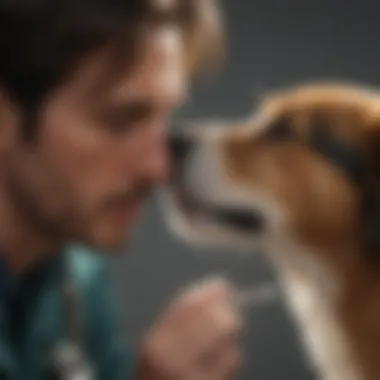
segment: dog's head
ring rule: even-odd
[[[193,243],[244,246],[253,247],[262,242],[279,240],[290,236],[311,245],[334,244],[344,240],[356,239],[356,243],[362,238],[363,226],[374,219],[375,207],[379,208],[377,191],[380,144],[380,95],[373,91],[349,85],[317,84],[296,87],[274,95],[265,100],[251,117],[235,123],[221,122],[205,122],[181,131],[175,131],[171,140],[171,147],[174,160],[174,171],[166,198],[169,209],[168,213],[171,226],[183,237]]]

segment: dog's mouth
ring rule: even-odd
[[[175,188],[172,193],[176,207],[191,221],[195,221],[201,219],[216,223],[225,227],[231,229],[244,233],[261,232],[265,227],[265,216],[258,210],[250,209],[241,207],[221,205],[210,202],[203,201],[193,195],[188,191],[184,189]]]

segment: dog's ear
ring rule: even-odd
[[[368,128],[365,132],[366,133],[365,140],[365,148],[367,152],[370,168],[371,171],[376,178],[380,181],[380,116],[377,120],[372,120]]]
[[[365,149],[368,173],[367,179],[363,191],[363,201],[364,223],[366,230],[366,235],[370,251],[380,255],[380,112],[379,115],[370,119],[364,132],[364,149]]]

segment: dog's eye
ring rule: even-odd
[[[265,139],[274,142],[292,139],[294,136],[294,134],[292,130],[290,121],[286,118],[282,118],[269,126],[263,136]]]

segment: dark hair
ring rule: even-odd
[[[209,22],[204,18],[205,12],[216,11],[216,6],[208,0],[175,0],[164,2],[160,5],[160,0],[0,0],[0,85],[17,104],[22,107],[26,118],[31,118],[46,94],[67,79],[85,56],[108,45],[113,46],[115,53],[115,63],[121,65],[132,62],[134,53],[138,47],[139,32],[145,26],[168,23],[176,23],[183,31],[187,44],[191,71],[200,66],[200,58],[218,46],[221,40],[219,31],[209,29]],[[211,43],[205,43],[211,37],[217,37]]]

